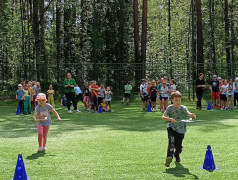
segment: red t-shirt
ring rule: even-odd
[[[91,88],[91,96],[98,96],[98,89],[99,89],[98,85],[94,85],[96,86],[92,85]]]

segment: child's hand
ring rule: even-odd
[[[38,122],[41,121],[35,118],[34,119],[35,122]]]
[[[196,115],[194,113],[190,113],[189,116],[190,117],[196,118]]]
[[[62,121],[62,120],[59,116],[58,121]]]
[[[176,123],[176,120],[172,118],[171,119],[171,123],[174,123],[172,124]]]

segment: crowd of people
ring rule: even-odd
[[[231,79],[222,79],[221,77],[217,77],[217,75],[213,75],[213,79],[210,82],[211,99],[211,103],[212,109],[228,110],[232,110],[236,108],[236,104],[238,100],[238,78],[236,77],[234,81]],[[203,76],[202,72],[199,76],[198,80],[196,81],[196,85],[197,103],[197,109],[202,109],[202,105],[201,102],[205,88],[204,74]]]
[[[157,112],[156,106],[156,102],[158,98],[159,106],[159,108],[161,112],[164,112],[168,106],[168,102],[170,98],[171,93],[176,91],[176,81],[173,79],[171,79],[170,83],[169,83],[167,78],[161,78],[156,84],[156,80],[148,81],[148,83],[146,79],[142,79],[141,81],[140,90],[140,94],[142,102],[142,110],[145,111],[147,106],[148,106],[148,103],[151,103],[151,110],[155,112],[156,110]]]

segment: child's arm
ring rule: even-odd
[[[163,114],[162,117],[163,120],[168,122],[175,123],[176,123],[176,120],[174,118],[170,118],[165,114]]]
[[[23,100],[25,100],[25,92],[23,90]]]
[[[196,118],[196,115],[193,113],[189,113],[191,112],[187,111],[187,115],[190,117]]]
[[[110,92],[112,94],[113,94],[111,90]]]
[[[18,95],[16,93],[16,99],[18,99]]]
[[[33,118],[35,122],[39,122],[41,120],[37,119],[37,116],[38,114],[35,110]]]
[[[55,115],[58,120],[58,121],[62,121],[62,120],[59,115],[53,107],[52,110],[52,111],[54,115]]]
[[[61,106],[63,106],[63,99],[61,97]]]

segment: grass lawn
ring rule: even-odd
[[[10,180],[14,175],[18,154],[22,153],[27,174],[31,180],[38,180],[105,179],[183,179],[211,179],[218,180],[223,179],[227,180],[234,179],[238,179],[238,145],[237,141],[238,123],[238,109],[231,111],[224,111],[214,110],[210,112],[195,110],[195,103],[186,101],[182,103],[187,106],[190,111],[197,114],[197,118],[196,122],[188,124],[187,131],[183,144],[184,148],[181,157],[182,161],[181,164],[172,162],[169,168],[164,167],[168,142],[167,137],[166,124],[161,120],[162,112],[156,112],[149,113],[141,111],[139,100],[135,100],[128,106],[124,105],[120,105],[120,101],[113,101],[112,113],[105,113],[101,114],[95,113],[89,114],[82,109],[81,103],[79,109],[83,111],[78,114],[68,114],[65,108],[57,106],[57,110],[63,120],[62,122],[58,122],[52,113],[53,123],[49,131],[47,145],[48,150],[44,153],[36,153],[38,148],[36,124],[33,120],[32,115],[28,115],[16,116],[15,113],[17,104],[4,105],[0,106],[1,111],[0,120],[0,180]],[[211,145],[216,166],[220,169],[213,172],[209,172],[201,169],[204,159],[207,145]],[[204,101],[204,110],[206,105]]]

